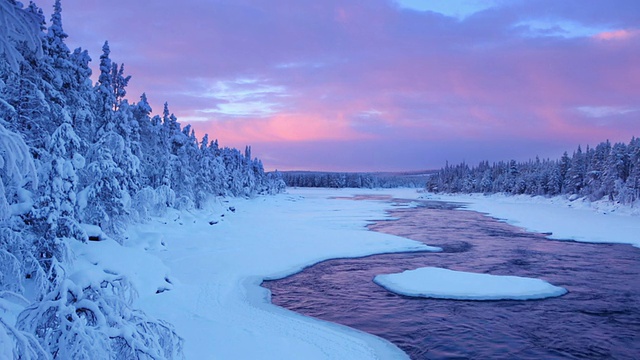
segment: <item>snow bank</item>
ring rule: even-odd
[[[527,300],[561,296],[567,292],[564,288],[555,286],[541,279],[512,276],[505,276],[455,271],[447,269],[431,267],[425,267],[393,274],[377,275],[374,279],[375,283],[394,293],[407,296],[446,299],[467,300]]]
[[[564,197],[549,198],[538,196],[507,196],[500,194],[486,195],[476,194],[466,195],[426,195],[422,197],[436,200],[460,202],[465,203],[465,209],[481,212],[532,232],[549,233],[548,239],[569,240],[594,243],[622,243],[640,247],[640,209],[622,205],[606,201],[590,202],[584,199],[570,200]]]
[[[186,359],[345,359],[406,358],[406,354],[387,341],[346,327],[302,316],[271,304],[269,291],[259,286],[263,280],[285,277],[313,264],[330,258],[357,257],[378,253],[406,251],[435,251],[439,249],[400,237],[368,231],[365,226],[373,219],[389,219],[385,211],[392,205],[385,201],[354,201],[330,197],[350,197],[359,191],[314,190],[300,189],[284,194],[247,200],[241,199],[220,200],[203,212],[171,211],[165,216],[129,229],[125,243],[131,251],[121,257],[121,262],[131,264],[130,275],[141,289],[135,305],[150,315],[171,322],[184,341]],[[103,242],[90,244],[95,251],[87,252],[88,264],[100,263],[105,268],[124,269],[116,263],[108,264],[98,256],[107,245]],[[166,268],[143,258],[142,269],[130,255],[142,251],[160,258]],[[166,291],[156,293],[156,289],[164,283],[166,277],[173,285]]]
[[[170,289],[172,285],[169,276],[170,270],[157,256],[136,248],[122,246],[112,239],[107,238],[102,241],[92,241],[85,243],[77,241],[70,242],[70,247],[77,258],[70,270],[69,277],[79,286],[83,288],[92,285],[98,287],[105,274],[118,274],[124,276],[134,287],[138,296],[149,296]]]

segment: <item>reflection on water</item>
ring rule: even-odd
[[[546,240],[542,235],[529,233],[474,212],[454,210],[455,206],[438,202],[423,202],[420,208],[394,210],[392,214],[397,221],[382,221],[370,226],[371,230],[398,235],[444,248],[442,253],[383,254],[357,259],[342,259],[323,262],[292,276],[262,284],[272,291],[272,303],[303,314],[353,327],[389,339],[415,359],[450,358],[503,359],[603,358],[640,359],[640,250],[629,245],[607,244],[591,244]],[[540,278],[567,289],[570,293],[558,298],[527,301],[489,301],[483,302],[411,298],[391,293],[371,282],[375,275],[398,272],[425,266],[445,267],[454,270]]]

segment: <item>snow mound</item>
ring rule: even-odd
[[[425,267],[393,274],[377,275],[374,279],[375,283],[392,292],[402,295],[417,297],[464,300],[521,300],[540,299],[560,296],[567,293],[566,289],[551,284],[540,279],[511,276],[504,276],[456,271],[442,268]]]

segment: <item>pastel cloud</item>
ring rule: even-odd
[[[630,113],[639,112],[640,108],[619,107],[613,106],[582,106],[577,108],[577,110],[590,117],[596,118],[600,118],[613,116],[618,115],[622,115]]]
[[[268,168],[318,168],[374,170],[434,167],[471,158],[498,160],[514,157],[555,156],[578,145],[606,140],[625,141],[638,134],[638,112],[625,110],[640,108],[640,42],[636,41],[640,24],[640,6],[635,0],[610,2],[577,0],[493,1],[482,3],[460,0],[443,8],[420,8],[426,2],[385,0],[276,0],[267,2],[254,0],[174,1],[137,2],[89,0],[64,4],[63,16],[70,44],[86,46],[96,60],[103,40],[110,39],[113,60],[124,63],[133,77],[128,91],[133,102],[144,90],[157,111],[165,100],[183,122],[191,121],[199,134],[207,132],[223,144],[240,147],[253,143],[255,155],[263,157]]]
[[[339,118],[333,119],[326,116],[315,116],[307,114],[279,114],[271,117],[260,119],[251,118],[219,120],[210,122],[199,127],[204,132],[214,134],[226,143],[240,144],[244,143],[249,144],[256,142],[298,142],[324,140],[336,140],[347,141],[367,138],[367,136],[356,132],[348,128],[348,124]]]
[[[281,86],[277,86],[266,84],[257,79],[241,78],[230,81],[197,79],[193,89],[183,94],[192,97],[209,99],[215,103],[215,107],[196,110],[202,114],[212,114],[225,117],[265,117],[276,114],[280,104],[276,101],[278,97],[285,96],[285,88]]]
[[[634,29],[635,30],[622,29],[618,29],[620,30],[604,31],[594,35],[594,38],[601,40],[625,40],[637,37],[640,35],[640,30]]]

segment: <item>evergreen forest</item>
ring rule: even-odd
[[[399,187],[414,188],[423,188],[425,183],[431,172],[427,171],[417,172],[374,173],[342,172],[325,172],[303,171],[285,171],[280,174],[286,185],[292,187],[345,188],[395,188]]]
[[[0,0],[0,342],[3,348],[0,357],[7,354],[20,359],[82,359],[181,358],[182,341],[170,324],[152,318],[131,306],[136,292],[126,278],[116,273],[102,275],[101,281],[82,283],[67,277],[68,269],[73,260],[69,248],[70,242],[88,242],[89,231],[97,230],[122,243],[122,230],[129,224],[144,221],[171,208],[182,209],[199,208],[216,196],[252,196],[283,191],[284,183],[274,174],[265,174],[261,161],[252,157],[250,146],[243,151],[221,147],[206,135],[199,139],[190,125],[182,126],[166,103],[160,115],[154,115],[144,93],[136,103],[127,99],[128,76],[123,65],[112,60],[109,44],[105,42],[100,55],[97,82],[91,81],[90,54],[80,48],[71,51],[64,42],[68,35],[63,30],[61,2],[56,0],[51,18],[47,23],[41,9],[32,2],[27,6],[13,0]],[[4,308],[18,303],[25,308],[16,319],[2,316]]]
[[[632,204],[640,200],[640,138],[633,137],[629,143],[618,143],[612,144],[608,141],[603,142],[594,147],[587,146],[584,152],[580,146],[570,156],[566,151],[559,160],[541,159],[537,158],[524,162],[509,161],[490,164],[487,160],[473,167],[465,163],[454,165],[447,165],[428,179],[426,189],[432,192],[465,193],[499,193],[553,196],[564,195],[571,197],[584,197],[591,201],[605,199],[625,204]]]

